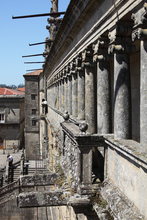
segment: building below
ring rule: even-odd
[[[24,92],[22,92],[15,90],[4,88],[0,88],[0,148],[7,151],[12,150],[19,150],[19,149],[24,147]]]
[[[25,143],[26,155],[27,159],[37,159],[37,156],[38,158],[40,154],[39,128],[39,114],[40,110],[39,107],[40,103],[39,96],[39,76],[42,71],[43,70],[37,70],[39,71],[29,73],[24,75],[25,81],[25,90],[26,88],[25,97]]]

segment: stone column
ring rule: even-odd
[[[62,107],[62,83],[60,78],[59,80],[59,111],[61,111]]]
[[[141,55],[141,63],[140,67],[141,67],[140,71],[141,76],[140,74],[140,142],[147,145],[147,39],[143,40],[145,41],[142,40],[140,45]]]
[[[68,98],[67,100],[68,96],[68,83],[66,75],[64,78],[64,111],[68,111],[68,100],[67,102]]]
[[[138,40],[140,40],[140,141],[146,148],[147,142],[147,28],[146,30],[147,24],[147,18],[146,20],[147,14],[147,2],[146,2],[142,5],[143,7],[133,13],[131,17],[134,21],[134,25],[133,27],[134,31],[132,33],[132,39],[133,41]]]
[[[96,133],[96,96],[96,71],[93,65],[92,58],[92,51],[91,49],[86,49],[82,55],[83,57],[83,64],[85,68],[85,118],[86,122],[88,125],[87,133],[91,134]]]
[[[68,78],[68,95],[67,93],[68,99],[68,110],[67,110],[70,116],[71,114],[72,116],[72,77],[69,73]]]
[[[119,45],[111,45],[111,51],[114,52],[114,137],[117,139],[129,139],[131,136],[131,105],[130,76],[130,75],[129,54],[127,52],[125,48],[125,46]]]
[[[82,68],[82,58],[81,54],[79,54],[75,61],[77,75],[78,77],[78,84],[77,88],[78,92],[78,119],[80,120],[84,120],[85,118],[85,75],[84,68]]]
[[[58,102],[57,109],[60,110],[60,83],[58,78],[57,80],[57,84],[58,96],[57,94],[58,98]]]
[[[54,85],[55,87],[55,108],[58,109],[58,84],[56,80]]]
[[[133,41],[137,39],[140,40],[140,142],[144,145],[146,146],[147,142],[147,29],[137,28],[132,34],[132,39]]]
[[[97,132],[100,134],[106,134],[110,133],[110,77],[109,68],[109,64],[105,57],[102,55],[98,55],[97,72]]]
[[[91,184],[92,182],[92,148],[89,146],[90,147],[86,146],[79,146],[80,152],[80,162],[79,164],[81,165],[81,169],[80,182],[84,185]]]
[[[82,70],[78,72],[78,119],[80,120],[84,120],[85,118],[85,74],[83,70]]]
[[[78,86],[77,79],[77,73],[74,71],[70,72],[72,73],[72,116],[73,118],[77,118],[77,113],[78,113],[77,109],[78,105],[77,98],[77,84]]]
[[[63,114],[64,112],[64,79],[62,77],[61,84],[61,110]]]

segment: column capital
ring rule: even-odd
[[[147,24],[147,18],[146,20],[147,12],[147,3],[144,3],[143,7],[139,10],[136,12],[132,14],[131,18],[134,22],[134,28],[141,27]]]
[[[142,40],[147,39],[147,29],[138,28],[136,29],[132,32],[132,41],[134,41],[138,39],[138,40]]]
[[[82,53],[82,67],[87,66],[92,66],[93,64],[93,50],[92,45],[89,45]]]
[[[135,50],[135,46],[133,45],[132,44],[131,39],[129,38],[124,39],[120,38],[122,39],[117,38],[116,42],[115,42],[109,46],[108,50],[108,54],[118,53],[122,54],[126,53],[125,54],[129,53],[134,50]]]
[[[83,70],[82,63],[82,55],[80,54],[75,60],[75,67],[76,65],[75,69],[77,72],[81,72]]]
[[[75,58],[72,62],[71,60],[70,66],[70,70],[74,70],[75,68]]]
[[[108,55],[108,50],[107,52],[108,46],[108,38],[106,37],[99,37],[98,41],[97,42],[93,44],[93,52],[94,50],[93,55],[93,62],[102,61],[102,59],[106,59],[104,58],[107,53]]]

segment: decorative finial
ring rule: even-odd
[[[68,111],[65,111],[64,115],[63,116],[63,117],[65,121],[69,120],[69,116]]]
[[[82,122],[79,124],[79,128],[81,132],[81,134],[85,134],[87,129],[88,129],[88,124],[86,122]]]

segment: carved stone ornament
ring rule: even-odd
[[[92,45],[88,46],[82,53],[82,61],[87,62],[85,61],[89,61],[89,59],[91,59],[93,55],[93,50]]]
[[[137,28],[139,29],[134,30],[132,34],[132,41],[135,41],[136,39],[141,40],[142,39],[146,39],[147,37],[147,29]]]
[[[88,124],[86,122],[82,122],[79,124],[79,128],[81,132],[81,134],[85,134],[87,129],[88,129]]]
[[[73,70],[75,69],[75,60],[73,60],[70,64],[70,69]]]
[[[122,45],[117,45],[113,44],[109,46],[108,50],[108,54],[112,54],[116,52],[124,52],[125,49],[124,48]]]
[[[68,111],[65,111],[65,114],[64,112],[63,117],[65,121],[69,120],[69,116]]]
[[[135,14],[134,12],[131,17],[134,22],[134,27],[137,27],[142,25],[146,23],[147,23],[147,3],[144,3],[143,9],[142,7],[139,11],[138,10]]]
[[[110,44],[114,43],[116,40],[116,30],[112,30],[114,31],[108,33],[108,37],[110,41]]]
[[[75,63],[76,67],[81,67],[82,59],[82,58],[83,57],[79,56],[75,59]]]

